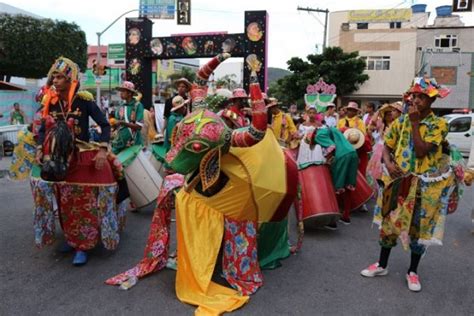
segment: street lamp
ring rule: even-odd
[[[118,17],[101,32],[96,32],[98,40],[97,45],[97,55],[96,59],[97,61],[97,65],[100,66],[101,62],[101,61],[100,40],[101,36],[113,25],[120,19],[127,14],[132,12],[139,11],[138,9],[135,9],[125,12]],[[96,92],[96,100],[98,106],[100,103],[100,81],[96,80],[97,89]]]

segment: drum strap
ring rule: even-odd
[[[125,107],[124,116],[126,122],[129,123],[135,123],[135,120],[134,122],[130,122],[130,120],[128,116],[128,111],[127,107]],[[131,113],[131,114],[135,113],[135,117],[136,115],[138,104],[138,102],[135,102],[133,109]],[[130,128],[128,128],[129,131],[132,136],[132,140],[133,138],[135,141],[136,133]]]

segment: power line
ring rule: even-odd
[[[305,11],[309,13],[313,12],[324,13],[325,13],[324,33],[323,44],[323,52],[326,47],[327,38],[328,18],[329,11],[328,9],[322,10],[324,9],[305,7],[307,8],[303,8],[298,6],[297,9],[299,11]]]

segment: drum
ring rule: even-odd
[[[355,191],[350,191],[351,210],[356,210],[361,207],[371,199],[374,193],[373,189],[370,186],[363,175],[358,171],[356,180],[356,184]]]
[[[154,167],[158,172],[163,179],[165,176],[165,168],[164,164],[165,162],[166,150],[164,146],[163,147],[163,142],[158,142],[160,143],[153,143],[150,148],[151,150],[151,155],[149,156],[149,160]]]
[[[122,163],[124,167],[126,179],[131,201],[139,208],[149,205],[157,199],[158,195],[163,179],[155,168],[151,163],[142,149],[142,146],[133,146],[124,150],[118,154],[118,158]]]
[[[303,218],[305,224],[320,226],[326,225],[340,217],[339,208],[332,180],[330,171],[327,165],[312,165],[299,171],[299,175],[301,186]]]

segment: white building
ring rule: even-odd
[[[359,90],[348,96],[341,96],[342,103],[346,103],[350,100],[355,100],[362,104],[368,101],[378,101],[383,102],[400,100],[402,94],[408,87],[415,74],[416,63],[417,28],[427,25],[429,14],[418,5],[410,9],[337,11],[330,13],[329,30],[329,46],[338,46],[347,52],[358,51],[360,56],[366,60],[366,72],[371,78],[361,86]]]

